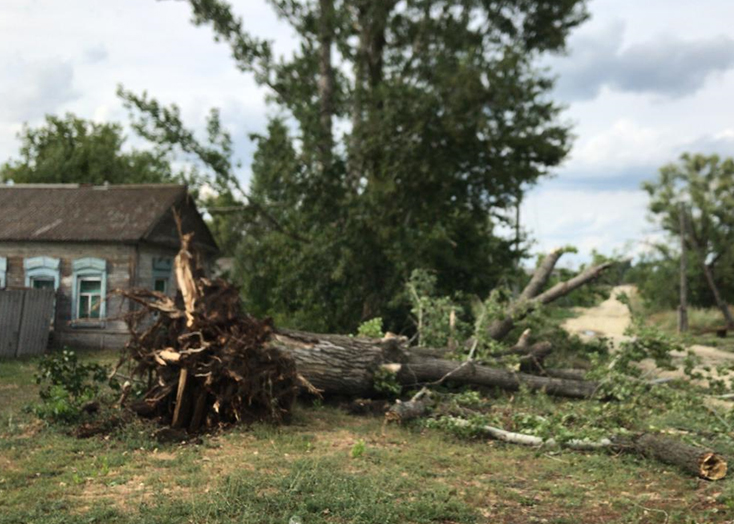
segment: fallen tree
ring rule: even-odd
[[[295,360],[299,373],[315,387],[325,393],[360,397],[375,394],[375,373],[381,369],[390,371],[401,385],[408,387],[418,387],[447,378],[454,383],[498,388],[508,390],[517,390],[523,385],[534,391],[541,391],[553,395],[575,398],[591,398],[599,387],[595,382],[539,376],[480,365],[475,363],[435,358],[413,353],[396,339],[376,340],[337,335],[320,335],[297,331],[277,330],[268,345],[289,355]]]
[[[529,283],[514,302],[508,307],[504,317],[493,322],[488,326],[487,331],[490,338],[500,341],[504,339],[512,330],[518,322],[540,306],[548,304],[566,295],[588,283],[596,279],[615,263],[607,262],[588,268],[567,281],[560,282],[545,291],[541,292],[543,286],[549,278],[558,260],[565,250],[555,250],[545,257]]]
[[[727,472],[727,462],[722,456],[710,450],[695,447],[663,435],[648,433],[626,438],[606,438],[595,441],[584,439],[572,439],[564,441],[557,441],[553,438],[547,439],[532,435],[512,432],[487,425],[474,427],[488,437],[509,443],[535,447],[560,447],[580,451],[594,451],[602,449],[635,453],[676,467],[706,480],[719,480],[725,477]],[[471,423],[464,419],[449,417],[450,422],[460,427],[470,427]]]
[[[142,306],[128,315],[131,337],[127,354],[136,362],[135,377],[147,377],[147,389],[142,399],[129,404],[140,414],[157,417],[178,440],[184,432],[195,433],[204,428],[248,420],[285,421],[300,389],[319,395],[336,395],[353,399],[373,396],[380,380],[391,379],[399,386],[421,390],[410,400],[392,405],[385,420],[402,422],[427,415],[430,410],[429,388],[446,382],[514,391],[522,388],[575,399],[593,398],[600,384],[583,379],[581,370],[544,370],[541,362],[553,349],[548,342],[531,343],[530,330],[526,330],[515,345],[475,361],[476,342],[465,361],[446,359],[447,348],[411,348],[404,337],[389,336],[379,339],[312,333],[275,328],[269,320],[261,321],[242,311],[238,290],[223,280],[205,278],[197,257],[190,249],[192,236],[181,234],[182,246],[174,265],[180,295],[175,299],[150,290],[121,291],[124,296]],[[593,441],[572,438],[561,441],[507,431],[490,425],[480,426],[446,413],[442,417],[458,427],[471,427],[492,438],[530,446],[558,446],[581,450],[609,449],[631,451],[674,465],[707,479],[723,478],[727,464],[718,454],[655,435]],[[534,304],[546,303],[569,292],[602,272],[609,264],[594,267],[567,281],[540,292],[562,252],[549,254],[505,318],[498,321],[496,335],[503,337]],[[509,356],[529,373],[505,369],[500,361]],[[126,400],[132,388],[125,387],[120,405]]]
[[[174,427],[193,431],[219,423],[255,418],[277,420],[287,416],[298,387],[317,393],[364,397],[375,393],[376,373],[389,372],[401,386],[417,387],[450,379],[453,383],[516,390],[523,386],[532,390],[572,398],[590,398],[599,386],[590,381],[522,373],[470,360],[464,362],[436,357],[449,350],[408,349],[405,339],[398,337],[380,340],[275,329],[269,322],[256,320],[241,310],[237,288],[223,281],[206,279],[195,254],[191,249],[191,235],[181,233],[181,249],[175,261],[175,274],[181,295],[178,300],[151,290],[119,291],[125,296],[143,307],[127,315],[131,336],[127,354],[137,362],[135,375],[148,377],[148,388],[143,401],[134,406],[139,413],[157,417]],[[566,294],[601,273],[609,264],[597,266],[540,294],[563,250],[556,250],[546,257],[503,323],[503,335],[522,314],[518,313],[521,303],[526,313],[533,302],[546,303]],[[515,346],[492,357],[499,360],[510,355],[518,357],[524,371],[539,371],[540,364],[553,348],[546,342],[530,344],[527,330]]]
[[[714,451],[693,446],[664,435],[649,433],[621,437],[617,436],[595,440],[577,438],[564,440],[549,438],[545,439],[538,436],[509,431],[490,425],[473,423],[466,419],[448,415],[441,418],[443,422],[458,428],[471,429],[489,438],[512,444],[534,447],[570,449],[576,451],[589,451],[608,450],[616,453],[621,452],[632,453],[675,466],[686,472],[707,480],[720,480],[726,476],[728,465],[724,457]],[[396,402],[385,414],[385,423],[396,422],[400,424],[429,415],[431,410],[430,403],[423,397],[417,397],[405,402]]]

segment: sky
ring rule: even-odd
[[[522,224],[535,240],[535,252],[573,243],[581,253],[569,263],[584,261],[593,248],[604,253],[638,254],[662,235],[646,218],[647,195],[639,189],[642,181],[656,177],[657,169],[686,151],[734,155],[734,4],[729,0],[589,0],[591,19],[571,35],[566,55],[545,58],[542,64],[559,77],[552,96],[564,105],[562,120],[573,125],[575,139],[569,157],[552,175],[530,190],[521,209]],[[114,93],[118,84],[137,93],[146,90],[162,102],[179,104],[186,123],[200,128],[210,107],[218,107],[235,140],[236,155],[243,163],[242,178],[247,180],[253,147],[248,135],[264,131],[268,117],[277,114],[277,109],[266,103],[266,92],[234,67],[227,47],[214,41],[211,30],[191,25],[187,3],[174,0],[3,0],[0,4],[0,162],[17,155],[19,143],[16,137],[24,122],[36,126],[47,113],[61,114],[69,112],[98,121],[127,121],[127,113]],[[294,47],[294,33],[276,18],[264,0],[236,0],[232,2],[251,32],[274,41],[276,53],[289,54]]]

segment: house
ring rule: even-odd
[[[49,185],[18,185],[0,185],[0,288],[51,288],[57,292],[52,336],[55,344],[76,347],[122,347],[128,339],[128,332],[122,317],[133,307],[118,295],[110,294],[111,290],[138,287],[154,289],[172,295],[176,293],[173,263],[179,244],[174,212],[181,217],[184,231],[194,233],[194,245],[201,254],[205,266],[212,264],[218,251],[217,244],[184,185],[153,184],[145,185],[96,186],[71,184]]]

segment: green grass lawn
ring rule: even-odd
[[[479,440],[463,440],[438,430],[390,426],[382,433],[382,418],[351,416],[332,406],[298,406],[292,425],[277,428],[266,425],[233,428],[186,445],[161,445],[151,438],[152,425],[135,421],[109,435],[80,440],[69,435],[63,427],[48,427],[22,409],[38,395],[33,381],[34,361],[0,361],[0,523],[279,523],[486,523],[588,523],[605,522],[693,523],[726,522],[734,519],[734,484],[729,480],[713,483],[692,478],[672,468],[635,457],[534,450]],[[115,358],[113,354],[102,354],[107,363]]]

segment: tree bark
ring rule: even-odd
[[[683,333],[688,331],[687,289],[687,254],[685,238],[686,224],[686,220],[685,205],[681,202],[679,216],[681,236],[680,274],[680,287],[679,291],[680,295],[678,326],[678,332]]]
[[[413,386],[440,381],[445,379],[456,383],[517,390],[522,384],[535,391],[544,391],[549,394],[573,398],[589,398],[596,392],[598,385],[594,382],[543,377],[488,367],[471,363],[447,360],[415,354],[403,347],[395,339],[374,341],[367,339],[336,335],[322,335],[293,331],[279,330],[269,343],[295,358],[298,371],[309,382],[324,393],[360,397],[374,394],[374,373],[385,366],[396,372],[397,381],[404,386]]]
[[[622,449],[630,449],[648,458],[657,460],[667,464],[676,466],[683,470],[708,480],[718,480],[725,477],[727,470],[727,463],[724,458],[714,452],[689,445],[666,436],[654,434],[644,434],[639,437],[630,441],[615,441],[615,447]]]
[[[333,0],[319,0],[320,9],[318,26],[319,50],[319,77],[318,82],[319,104],[319,120],[321,128],[322,138],[319,143],[322,168],[325,172],[330,168],[332,161],[332,150],[333,146],[332,123],[334,111],[334,73],[332,65],[332,51],[334,27],[334,9]]]
[[[401,423],[425,416],[429,410],[429,405],[428,400],[420,399],[418,400],[411,400],[404,402],[398,401],[394,404],[393,404],[385,415],[385,420],[388,422],[394,422]]]
[[[592,397],[598,388],[598,384],[590,381],[567,380],[549,377],[544,377],[494,368],[473,364],[463,365],[459,362],[439,359],[411,357],[407,363],[402,366],[398,376],[399,381],[405,385],[410,385],[433,382],[450,373],[449,380],[456,383],[499,388],[512,391],[516,391],[523,385],[534,391],[542,391],[548,394],[558,396],[583,399]]]
[[[537,296],[546,284],[552,273],[558,260],[564,253],[563,249],[559,248],[550,252],[542,261],[534,273],[530,281],[518,298],[518,300],[528,300]]]

